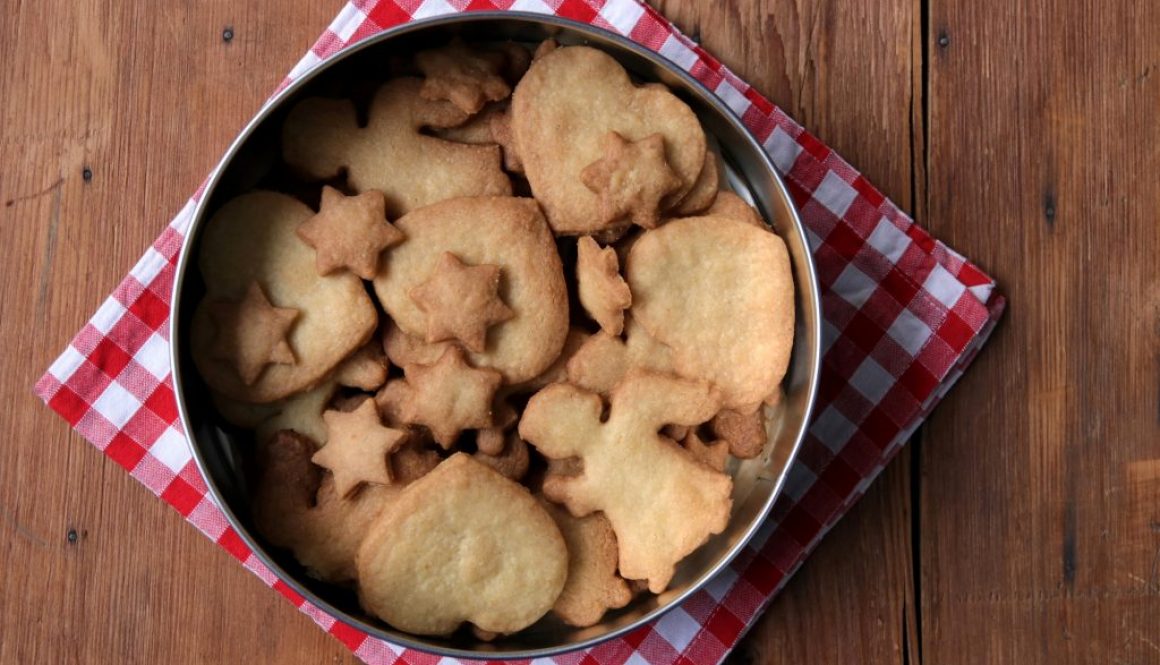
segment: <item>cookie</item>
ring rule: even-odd
[[[239,302],[225,301],[212,301],[208,303],[208,312],[217,333],[210,348],[211,358],[229,363],[247,386],[252,385],[268,364],[294,365],[296,360],[287,340],[290,330],[299,314],[297,309],[273,307],[257,281],[250,283],[243,298]]]
[[[565,623],[578,627],[592,626],[599,622],[607,610],[623,607],[631,601],[632,594],[625,580],[617,574],[618,556],[616,536],[607,518],[599,512],[580,518],[573,517],[569,512],[554,504],[544,501],[545,508],[555,521],[565,540],[569,556],[567,581],[552,610]]]
[[[346,583],[356,579],[355,555],[373,520],[402,493],[404,485],[432,470],[438,462],[438,457],[412,461],[405,474],[395,473],[400,482],[390,486],[366,485],[349,498],[342,498],[336,488],[334,478],[309,461],[315,446],[305,437],[292,432],[284,431],[258,443],[258,460],[261,471],[256,483],[253,502],[254,520],[259,532],[274,545],[292,550],[296,558],[313,577],[334,583]]]
[[[568,301],[563,269],[554,240],[534,200],[505,197],[478,197],[447,200],[419,209],[397,220],[395,224],[408,238],[385,255],[379,276],[374,281],[375,293],[398,329],[417,338],[427,334],[428,316],[411,297],[412,290],[433,276],[444,253],[449,251],[465,264],[497,266],[503,272],[498,289],[500,299],[513,313],[513,317],[488,328],[483,352],[468,353],[472,366],[498,370],[509,384],[534,378],[548,367],[560,353],[569,327]],[[407,365],[392,354],[389,343],[386,350],[395,364]]]
[[[610,335],[619,336],[623,330],[624,318],[623,311],[631,306],[632,300],[630,289],[619,272],[619,262],[615,251],[609,247],[601,248],[591,237],[583,236],[578,239],[578,251],[576,269],[576,278],[580,303],[588,314],[599,324],[604,332]]]
[[[522,487],[461,452],[444,461],[433,471],[406,488],[400,498],[374,522],[357,555],[360,602],[365,609],[400,630],[422,635],[449,635],[466,621],[485,631],[504,634],[515,632],[532,624],[550,610],[563,587],[567,573],[568,554],[561,532],[539,502]]]
[[[673,368],[682,376],[709,380],[721,390],[724,407],[749,414],[779,385],[787,369],[793,339],[794,317],[794,293],[789,260],[784,243],[775,234],[726,217],[706,217],[676,219],[635,239],[626,262],[625,274],[633,295],[632,317],[656,339],[672,349]]]
[[[705,135],[693,111],[668,90],[658,87],[636,87],[620,64],[608,54],[587,46],[559,47],[537,56],[512,95],[511,127],[527,179],[553,230],[558,234],[579,235],[596,231],[611,225],[601,213],[601,197],[589,189],[581,179],[581,171],[604,158],[604,140],[614,132],[633,143],[654,134],[662,135],[666,161],[681,183],[668,197],[675,202],[690,191],[704,167],[706,144]]]
[[[475,353],[484,353],[487,331],[491,326],[511,319],[514,313],[503,301],[498,292],[501,274],[500,266],[486,264],[475,266],[467,264],[451,252],[443,252],[424,281],[411,288],[408,295],[426,317],[425,342],[432,343],[451,340],[460,342]]]
[[[258,190],[232,199],[213,215],[202,230],[198,259],[207,294],[195,311],[190,331],[192,355],[202,377],[212,389],[232,399],[253,403],[270,403],[312,386],[328,374],[338,363],[364,344],[377,326],[377,313],[358,276],[344,272],[321,277],[314,269],[314,251],[295,234],[296,227],[314,214],[309,207],[286,195]],[[214,349],[222,333],[211,312],[217,302],[241,302],[256,281],[275,309],[298,311],[284,337],[295,362],[266,364],[255,379],[248,383],[232,361],[219,359]]]
[[[609,131],[602,140],[603,156],[580,171],[580,179],[588,189],[599,196],[600,224],[603,229],[624,219],[644,228],[654,228],[659,224],[662,201],[682,187],[683,183],[667,162],[664,137],[658,132],[635,141],[628,140],[616,131]]]
[[[485,106],[483,110],[473,116],[466,122],[460,125],[432,130],[434,135],[449,141],[477,145],[486,145],[499,143],[493,134],[492,129],[493,118],[506,114],[507,102]]]
[[[496,390],[502,381],[500,374],[494,370],[473,368],[465,362],[462,350],[457,347],[449,347],[437,362],[431,365],[413,365],[406,368],[406,382],[410,390],[405,396],[400,409],[401,419],[406,423],[423,425],[431,431],[436,441],[445,449],[449,449],[463,430],[492,427],[492,401]]]
[[[720,184],[720,168],[719,158],[713,150],[707,149],[705,153],[705,159],[701,171],[692,187],[672,209],[672,214],[676,216],[686,216],[696,214],[704,211],[712,205],[717,197]]]
[[[358,388],[365,391],[374,391],[381,387],[386,381],[389,369],[389,364],[386,356],[381,347],[374,339],[365,345],[339,364],[330,377],[339,385]]]
[[[710,426],[714,434],[720,439],[727,442],[730,454],[741,459],[749,459],[757,457],[761,452],[768,438],[765,427],[763,410],[759,408],[752,413],[746,414],[728,409],[722,410],[712,419]]]
[[[690,381],[634,369],[612,391],[607,419],[602,420],[603,404],[600,396],[568,384],[552,384],[532,397],[517,428],[520,435],[549,459],[581,457],[584,469],[577,476],[548,475],[542,490],[549,499],[565,504],[574,516],[580,517],[603,510],[618,537],[619,571],[624,578],[648,580],[650,590],[658,594],[666,588],[679,561],[728,525],[731,503],[732,478],[700,464],[674,442],[660,437],[657,432],[667,423],[694,425],[704,422],[720,409],[719,399],[708,381]]]
[[[315,250],[317,272],[323,276],[345,268],[365,280],[373,279],[378,269],[379,257],[383,250],[402,241],[404,235],[386,220],[384,194],[377,190],[368,190],[356,196],[347,196],[329,186],[323,186],[319,212],[301,223],[296,230],[298,236]]]
[[[397,78],[382,85],[371,102],[366,127],[359,127],[354,103],[349,100],[307,98],[297,104],[287,116],[282,133],[282,151],[285,162],[313,179],[326,180],[337,176],[345,168],[349,185],[357,192],[379,190],[386,196],[386,213],[392,219],[434,202],[461,196],[511,194],[511,183],[500,167],[500,150],[498,146],[455,143],[421,133],[423,128],[456,126],[467,120],[468,115],[448,102],[424,100],[419,94],[424,84],[418,78]]]
[[[568,364],[572,358],[584,344],[591,334],[579,327],[572,327],[569,331],[562,349],[556,360],[541,374],[529,380],[517,385],[503,388],[503,391],[526,394],[533,393],[550,384],[568,380]]]
[[[508,430],[514,426],[518,420],[518,412],[507,402],[507,397],[500,390],[493,401],[493,414],[491,427],[481,429],[477,432],[476,443],[479,452],[491,456],[499,456],[503,454],[506,446],[505,442],[508,435]]]
[[[465,114],[471,115],[479,112],[487,102],[505,99],[510,95],[511,89],[502,74],[508,59],[504,53],[469,47],[460,40],[456,39],[442,47],[420,51],[415,56],[415,64],[425,77],[419,93],[423,99],[433,101],[447,100]]]
[[[392,482],[387,456],[401,445],[408,438],[405,431],[383,426],[377,408],[373,400],[365,400],[351,413],[331,409],[322,414],[327,428],[327,442],[312,457],[312,462],[331,471],[335,481],[335,488],[340,497],[346,497],[364,483],[386,485]]]
[[[625,327],[625,340],[602,331],[587,338],[567,362],[566,369],[568,382],[601,395],[607,395],[629,370],[636,368],[665,373],[673,373],[671,350],[653,338],[631,317],[627,317]]]
[[[728,442],[721,440],[707,442],[702,440],[695,429],[690,429],[681,441],[682,445],[692,458],[718,472],[724,472],[730,452],[730,446]]]
[[[488,466],[510,480],[519,482],[528,471],[530,460],[527,444],[514,432],[510,432],[504,437],[502,449],[498,453],[490,454],[484,451],[482,447],[472,455],[474,459]]]
[[[711,205],[705,212],[705,216],[724,217],[734,219],[755,226],[764,230],[769,230],[760,213],[736,193],[729,191],[720,191]]]

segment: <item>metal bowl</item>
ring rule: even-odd
[[[721,100],[665,58],[624,38],[595,27],[555,17],[516,12],[471,12],[408,23],[353,45],[303,75],[266,104],[235,141],[206,186],[179,260],[173,295],[172,357],[177,403],[182,423],[191,441],[194,458],[212,494],[234,528],[261,561],[299,594],[341,621],[384,640],[444,656],[486,658],[533,658],[586,648],[646,624],[677,605],[725,568],[761,525],[784,484],[788,468],[803,437],[815,396],[820,360],[820,305],[815,275],[803,228],[784,186],[762,148]],[[550,617],[513,636],[483,643],[464,631],[448,639],[421,637],[397,631],[362,612],[352,591],[311,579],[289,553],[270,547],[253,527],[244,461],[251,437],[221,420],[190,357],[189,331],[192,314],[205,289],[195,259],[205,221],[230,198],[261,185],[280,172],[280,128],[288,110],[301,98],[313,95],[354,95],[386,77],[390,57],[444,43],[457,34],[469,41],[514,40],[531,44],[550,37],[564,44],[588,44],[612,54],[639,81],[662,81],[691,106],[720,148],[731,187],[752,200],[787,244],[795,276],[797,317],[792,359],[783,387],[785,394],[770,420],[770,441],[760,459],[732,462],[728,471],[735,477],[734,504],[729,526],[681,563],[668,590],[659,596],[644,596],[606,615],[600,624],[584,629],[571,628]]]

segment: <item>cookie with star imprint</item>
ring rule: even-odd
[[[569,310],[563,268],[553,237],[535,200],[507,197],[467,197],[447,200],[416,210],[394,222],[407,239],[386,253],[373,284],[376,295],[398,330],[425,344],[443,344],[454,340],[468,349],[467,357],[473,367],[497,369],[508,384],[532,379],[550,366],[559,355],[569,330]],[[459,273],[484,267],[482,281]],[[425,361],[442,354],[441,350],[421,353]]]
[[[705,167],[706,136],[693,110],[663,86],[637,86],[613,56],[588,46],[563,46],[537,56],[513,93],[511,105],[511,128],[525,174],[555,233],[569,235],[588,234],[617,226],[627,218],[645,226],[656,224],[658,211],[676,206],[693,188]]]
[[[207,292],[194,314],[190,333],[192,354],[200,373],[213,390],[229,398],[248,403],[271,403],[313,386],[369,339],[377,324],[378,314],[359,277],[346,271],[320,276],[315,269],[315,251],[296,234],[297,227],[315,214],[308,206],[285,194],[258,190],[230,200],[204,225],[197,261]]]

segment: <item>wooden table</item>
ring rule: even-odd
[[[1151,0],[981,3],[976,0],[737,0],[719,3],[668,0],[660,9],[844,156],[926,227],[997,276],[1012,304],[989,345],[918,437],[825,541],[737,651],[738,663],[1160,663],[1160,75],[1160,5]],[[81,439],[31,395],[32,384],[196,186],[263,99],[339,9],[339,0],[165,2],[9,2],[1,19],[0,242],[8,261],[0,288],[5,443],[0,449],[0,662],[354,662],[350,654]]]

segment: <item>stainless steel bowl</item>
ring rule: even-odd
[[[759,528],[783,486],[789,466],[804,435],[815,395],[820,361],[820,303],[814,270],[802,225],[786,191],[764,151],[724,103],[686,73],[657,54],[611,32],[568,20],[520,12],[474,12],[418,21],[386,31],[350,47],[305,74],[266,105],[237,138],[207,185],[179,260],[173,295],[172,357],[177,404],[197,464],[229,522],[259,558],[294,590],[344,623],[394,643],[445,656],[485,658],[532,658],[589,647],[637,628],[673,608],[725,568]],[[796,289],[797,321],[791,365],[783,386],[785,393],[771,420],[770,442],[759,459],[731,463],[730,472],[735,478],[734,505],[729,527],[683,561],[666,593],[640,598],[621,610],[612,611],[596,626],[576,630],[548,617],[517,635],[486,643],[462,634],[449,639],[426,638],[400,632],[361,612],[353,592],[309,578],[291,555],[269,547],[252,526],[243,459],[251,444],[246,434],[224,422],[217,414],[190,357],[188,333],[192,312],[205,291],[195,258],[205,221],[228,199],[259,186],[279,170],[279,129],[289,108],[306,95],[356,94],[385,78],[389,57],[444,43],[457,34],[472,41],[514,40],[531,44],[550,37],[564,44],[589,44],[612,54],[639,81],[662,81],[691,106],[720,148],[732,188],[752,199],[787,245],[792,260]]]

